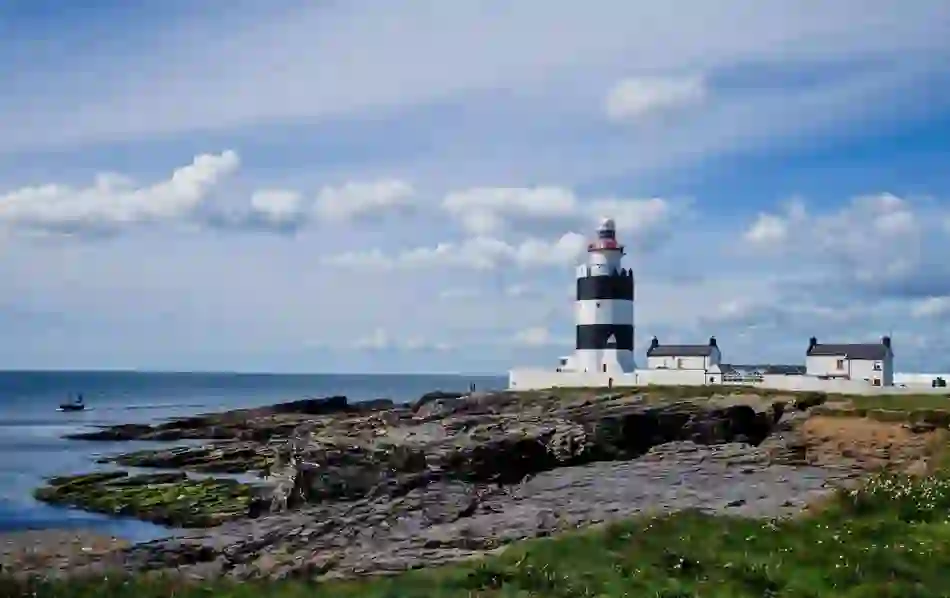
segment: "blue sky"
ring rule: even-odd
[[[572,268],[598,217],[615,216],[638,274],[637,343],[643,349],[654,333],[664,341],[701,342],[715,333],[729,362],[802,362],[808,336],[846,343],[893,335],[899,371],[950,371],[950,343],[941,332],[950,319],[950,70],[950,7],[940,1],[841,0],[835,3],[673,0],[664,3],[604,0],[581,3],[556,0],[340,2],[168,1],[139,5],[103,0],[68,7],[52,0],[0,1],[0,361],[8,368],[126,368],[196,370],[501,372],[513,365],[545,364],[572,350]]]

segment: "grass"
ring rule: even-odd
[[[153,522],[188,527],[211,527],[227,520],[245,516],[254,491],[251,486],[229,479],[190,479],[183,473],[166,473],[129,476],[127,472],[120,471],[58,477],[48,480],[48,484],[33,492],[36,499],[53,504],[73,506],[91,511],[117,515],[129,515]]]
[[[659,597],[760,598],[878,597],[923,598],[950,595],[950,576],[946,576],[946,563],[950,562],[950,479],[939,474],[921,479],[879,474],[858,490],[844,491],[811,515],[789,520],[763,521],[686,512],[660,517],[643,517],[614,525],[514,545],[502,555],[465,564],[360,581],[312,583],[294,580],[236,584],[222,581],[198,585],[157,577],[118,578],[83,582],[34,582],[32,587],[0,585],[0,595],[30,595],[40,598],[168,598],[220,597],[225,598],[374,598],[419,597],[446,598],[540,596],[555,598]]]

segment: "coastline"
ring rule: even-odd
[[[0,372],[0,514],[0,532],[60,528],[80,528],[141,542],[167,534],[162,527],[129,518],[113,518],[75,509],[56,508],[33,500],[32,491],[50,477],[119,467],[94,461],[118,452],[169,446],[168,442],[89,442],[63,439],[64,435],[121,423],[157,423],[201,413],[267,405],[300,397],[345,394],[354,402],[384,397],[407,402],[434,388],[465,390],[474,382],[481,388],[503,388],[506,381],[500,378],[477,378],[462,376],[388,375],[235,375],[219,373],[181,374],[170,373],[37,371],[33,372]],[[55,407],[80,390],[85,394],[89,406],[82,412],[58,412]]]
[[[867,448],[857,443],[847,456],[831,446],[835,433],[828,421],[835,407],[819,395],[750,394],[748,389],[717,388],[715,394],[696,397],[697,389],[660,388],[629,394],[588,389],[539,393],[432,393],[409,405],[349,403],[339,396],[189,417],[149,426],[116,426],[81,436],[87,439],[151,439],[171,443],[168,449],[131,452],[114,458],[121,465],[161,469],[159,483],[124,483],[118,490],[105,487],[116,479],[96,481],[98,497],[124,501],[123,512],[147,519],[157,511],[169,515],[185,485],[166,493],[164,484],[200,484],[195,474],[214,477],[222,472],[266,475],[238,508],[210,496],[192,503],[187,511],[208,515],[206,530],[182,530],[167,538],[94,554],[71,555],[53,567],[31,569],[46,575],[77,575],[105,569],[168,571],[172,569],[200,578],[346,577],[390,573],[493,554],[511,542],[624,519],[633,515],[697,509],[746,517],[789,517],[876,468],[874,438],[897,424],[869,423]],[[912,466],[921,457],[926,437],[906,436],[888,459],[903,468]],[[800,450],[815,423],[825,427],[813,436],[810,456]],[[137,506],[125,493],[132,487],[143,493]],[[87,495],[73,505],[96,508]],[[175,448],[175,442],[188,439],[202,444]]]

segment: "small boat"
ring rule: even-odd
[[[73,402],[60,404],[58,411],[64,412],[71,411],[81,411],[85,410],[85,406],[84,401],[82,394],[79,394]]]

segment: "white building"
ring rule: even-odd
[[[806,353],[806,375],[824,379],[839,379],[855,381],[865,381],[874,386],[890,386],[894,385],[893,364],[893,351],[890,337],[884,336],[879,343],[855,344],[820,344],[815,336],[811,338]]]
[[[698,369],[707,370],[714,366],[721,365],[721,353],[715,337],[710,337],[708,344],[690,344],[664,345],[659,343],[657,337],[653,337],[651,344],[647,352],[647,367],[651,369]]]
[[[710,337],[708,344],[686,344],[666,345],[660,344],[657,337],[653,337],[651,344],[647,351],[647,367],[651,370],[674,370],[683,374],[666,374],[664,378],[669,378],[671,382],[676,383],[681,379],[683,384],[698,380],[704,380],[706,384],[719,384],[723,382],[723,370],[721,366],[721,352],[715,337]],[[659,379],[659,373],[645,376],[650,379]]]

